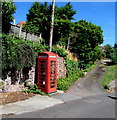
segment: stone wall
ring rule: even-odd
[[[58,70],[57,73],[58,73],[57,77],[58,79],[61,78],[65,78],[66,76],[66,72],[67,72],[65,64],[65,59],[63,57],[59,57],[58,55],[57,60],[57,66]]]

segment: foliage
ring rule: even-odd
[[[3,33],[2,40],[2,62],[3,60],[2,64],[2,68],[3,70],[6,69],[12,70],[10,69],[18,70],[23,69],[25,67],[31,67],[33,64],[34,63],[33,54],[32,48],[23,40],[16,38],[13,39],[13,36],[8,36],[4,34]]]
[[[35,65],[36,60],[35,60],[38,55],[39,51],[40,52],[46,51],[44,50],[48,48],[48,47],[32,41],[26,41],[20,38],[14,36],[14,39],[12,35],[7,35],[3,34],[2,37],[2,69],[3,73],[2,77],[4,77],[1,79],[5,79],[7,74],[10,73],[9,76],[14,76],[14,74],[17,70],[19,74],[21,70],[30,70],[31,67]]]
[[[110,55],[111,59],[113,64],[117,64],[117,44],[115,44],[113,48],[112,47],[113,51]]]
[[[116,72],[115,74],[116,70],[115,72],[117,65],[112,65],[114,66],[110,66],[109,69],[102,79],[101,82],[101,83],[103,87],[103,88],[107,88],[108,84],[113,80],[116,80],[116,74],[115,76]]]
[[[104,51],[106,55],[106,58],[111,58],[111,54],[113,51],[113,49],[110,44],[108,44],[104,46]]]
[[[79,57],[79,58],[81,62],[82,67],[85,68],[85,64],[89,63],[90,61],[94,62],[97,58],[97,53],[99,48],[98,47],[102,42],[103,44],[103,39],[101,27],[99,26],[97,26],[93,24],[90,22],[88,22],[84,20],[80,20],[80,21],[74,23],[74,32],[75,32],[74,36],[72,36],[73,41],[71,42],[71,46],[75,46],[74,47],[74,49],[71,47],[71,51],[78,53]]]
[[[84,75],[82,73],[78,68],[78,62],[72,60],[66,59],[66,64],[65,62],[67,71],[67,77],[72,76],[70,75],[77,73],[75,74],[79,74],[79,76],[80,76]]]
[[[112,64],[117,64],[117,57],[116,53],[112,53],[111,56]]]
[[[103,73],[105,70],[106,72],[106,68],[102,68]]]
[[[25,27],[24,25],[24,29],[38,35],[41,33],[43,38],[45,39],[45,43],[48,44],[49,44],[50,27],[51,17],[51,10],[52,6],[50,4],[49,6],[47,2],[45,2],[42,4],[38,2],[35,2],[29,10],[29,14],[27,14],[27,21]],[[54,30],[53,43],[57,43],[60,39],[61,38],[65,40],[66,37],[68,37],[69,32],[71,29],[71,24],[70,20],[74,19],[73,18],[73,16],[76,12],[77,11],[73,11],[72,6],[70,3],[68,3],[64,6],[59,8],[56,6],[55,7],[55,19]]]
[[[107,65],[101,64],[100,63],[99,67],[105,67]]]
[[[55,19],[54,28],[53,41],[54,43],[58,43],[59,41],[66,46],[68,42],[68,40],[70,36],[71,30],[72,32],[73,23],[70,21],[75,19],[73,17],[76,13],[77,12],[73,10],[73,7],[70,3],[69,1],[65,6],[59,7],[61,8],[56,7],[55,12]]]
[[[58,48],[60,47],[53,46],[52,51],[53,52],[54,52],[58,55],[65,58],[67,57],[68,53],[67,54],[63,48]]]
[[[27,89],[21,90],[24,92],[30,92],[35,94],[39,94],[44,95],[46,94],[43,92],[39,89],[38,89],[37,85],[33,84],[35,85],[30,85],[26,86],[29,88]]]
[[[109,44],[108,44],[104,46],[103,45],[103,50],[105,54],[105,57],[111,59],[112,61],[111,65],[112,64],[117,64],[117,56],[116,58],[117,54],[117,44],[115,42],[115,45],[113,47]]]
[[[96,64],[94,64],[89,67],[81,71],[86,72],[87,72],[91,71],[95,66],[96,68]]]
[[[94,62],[96,59],[100,60],[105,58],[106,56],[105,52],[103,51],[102,46],[96,46],[94,49],[95,53],[94,51],[95,55],[94,53]]]
[[[103,37],[102,32],[103,32],[100,26],[97,26],[91,23],[92,22],[88,22],[85,20],[81,20],[77,22],[72,22],[70,21],[74,19],[73,17],[76,13],[76,11],[74,11],[72,6],[68,1],[65,6],[59,7],[55,6],[54,24],[53,43],[54,45],[58,44],[66,47],[70,45],[69,50],[78,54],[79,55],[78,57],[80,61],[79,64],[79,68],[84,69],[88,67],[92,64],[93,64],[96,59],[100,59],[104,57],[105,57],[105,55],[99,46],[99,45],[103,43]],[[49,42],[50,26],[51,12],[51,8],[52,6],[45,2],[46,3],[43,3],[35,2],[29,10],[29,14],[27,14],[27,23],[24,28],[25,29],[28,31],[32,32],[35,34],[42,34],[42,36],[45,40],[45,44],[48,44]],[[56,49],[54,46],[53,51]],[[59,51],[57,47],[57,52]]]
[[[4,83],[2,82],[0,82],[0,85],[4,85]]]
[[[11,26],[10,22],[12,22],[14,17],[13,16],[14,12],[15,14],[16,7],[13,2],[9,2],[5,1],[6,2],[0,2],[2,7],[2,32],[5,33],[9,33],[10,26]]]
[[[11,75],[11,74],[17,71],[17,69],[20,73],[20,71],[25,69],[29,69],[33,66],[34,66],[36,61],[36,57],[39,55],[37,54],[45,51],[48,51],[49,47],[38,43],[36,42],[30,41],[26,41],[18,37],[13,36],[11,35],[7,35],[3,34],[2,37],[2,64],[3,76],[5,76],[6,73],[11,72],[10,77]],[[67,54],[64,49],[60,48],[57,48],[55,45],[53,48],[53,52],[54,52],[60,56],[66,58]],[[2,78],[4,79],[4,77]]]
[[[66,78],[62,78],[58,79],[57,84],[57,88],[60,90],[66,91],[76,80],[78,80],[79,77],[83,77],[84,76],[83,72],[78,69],[78,63],[75,61],[71,61],[73,60],[66,59],[66,63],[67,73],[67,77]]]

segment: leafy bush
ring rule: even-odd
[[[115,53],[111,53],[111,59],[113,64],[117,64],[117,49],[116,47],[116,52]]]
[[[80,70],[79,70],[78,66],[78,62],[72,60],[66,59],[66,64],[65,62],[67,71],[67,77],[68,77],[74,74],[78,74],[79,76],[83,76],[83,72]]]
[[[102,68],[103,73],[105,70],[106,72],[106,68]]]
[[[22,90],[24,92],[29,92],[30,94],[30,92],[35,94],[39,94],[44,95],[46,94],[43,92],[39,89],[38,89],[37,85],[33,84],[35,85],[28,85],[28,89]]]
[[[58,79],[57,84],[57,89],[65,91],[77,80],[79,80],[77,79],[84,76],[83,72],[78,69],[78,63],[75,61],[74,61],[67,59],[66,62],[67,73],[67,77],[66,78],[62,78]]]
[[[110,66],[108,70],[101,80],[101,83],[104,89],[107,88],[108,84],[113,80],[116,80],[116,74],[115,76],[116,72],[115,74],[117,65],[112,65],[114,66]]]
[[[68,54],[68,52],[67,54],[63,48],[58,48],[60,47],[53,46],[52,51],[53,52],[54,52],[60,56],[60,57],[64,57],[66,60],[66,58]]]
[[[71,76],[64,78],[62,78],[58,79],[57,84],[57,89],[59,90],[63,90],[64,91],[68,90],[69,87],[77,80],[78,80],[79,77],[83,77],[81,76],[80,76],[77,74],[72,74]]]
[[[2,69],[12,69],[14,68],[16,70],[20,70],[24,68],[25,67],[31,67],[35,64],[36,60],[35,60],[38,55],[38,53],[45,52],[43,51],[48,51],[49,49],[49,47],[38,43],[39,42],[30,41],[26,41],[21,38],[17,37],[17,36],[2,34],[2,61],[3,61],[2,65]],[[53,48],[53,52],[54,52],[60,56],[65,57],[68,55],[66,54],[64,49],[58,48],[54,46]]]
[[[81,71],[85,72],[88,72],[92,70],[96,65],[97,64],[94,64],[89,67]]]
[[[0,85],[4,85],[4,83],[2,82],[0,82]]]

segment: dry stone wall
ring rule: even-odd
[[[57,70],[58,75],[57,75],[59,80],[59,78],[65,78],[66,76],[66,72],[67,72],[65,64],[65,59],[62,57],[57,56],[57,64],[58,72]]]

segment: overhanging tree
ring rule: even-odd
[[[10,27],[11,27],[11,23],[9,22],[13,22],[14,17],[13,16],[14,12],[15,14],[16,7],[13,2],[9,2],[5,1],[6,2],[1,2],[2,10],[2,32],[5,33],[9,33]]]

